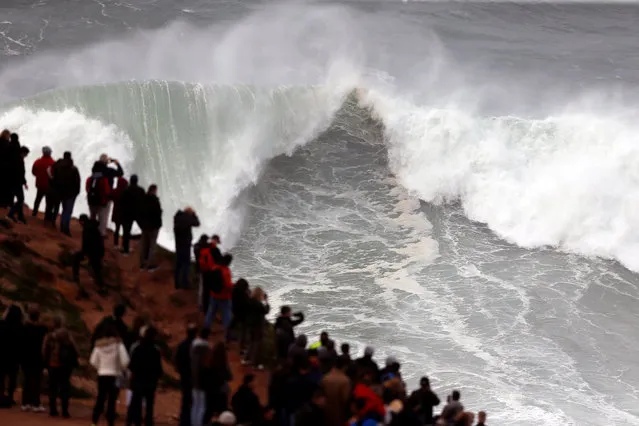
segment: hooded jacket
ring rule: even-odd
[[[35,161],[32,167],[32,173],[35,178],[35,182],[36,188],[42,191],[47,191],[49,188],[50,177],[49,174],[49,168],[53,166],[55,162],[50,155],[43,155],[42,157]]]
[[[212,297],[218,300],[232,300],[232,295],[234,284],[232,280],[231,269],[227,266],[216,266],[215,269],[219,269],[221,271],[223,283],[223,286],[221,291],[217,293],[211,292]]]
[[[128,367],[130,360],[126,349],[119,339],[111,337],[97,340],[90,357],[90,363],[97,371],[99,376],[120,376]]]

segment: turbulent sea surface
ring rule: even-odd
[[[380,361],[390,353],[402,360],[411,387],[427,373],[441,397],[458,387],[469,410],[488,410],[491,425],[639,425],[639,288],[639,46],[639,6],[612,4],[521,4],[366,0],[286,3],[188,0],[5,0],[0,3],[0,126],[16,130],[35,155],[44,144],[52,147],[56,157],[71,149],[85,177],[101,151],[120,159],[127,173],[139,173],[143,184],[158,183],[165,213],[162,242],[170,248],[172,214],[188,204],[199,212],[204,231],[221,233],[225,247],[236,254],[234,273],[269,291],[274,307],[286,302],[307,312],[310,321],[301,328],[313,336],[326,329],[339,341],[376,345]]]

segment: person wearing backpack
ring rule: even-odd
[[[140,244],[140,269],[146,269],[151,272],[157,269],[154,257],[159,231],[162,226],[162,208],[157,194],[158,186],[152,183],[149,187],[144,199],[141,214],[138,222],[142,231],[142,236]]]
[[[70,229],[71,220],[76,198],[81,193],[81,177],[78,169],[74,164],[71,152],[64,152],[63,158],[58,160],[50,169],[52,177],[50,189],[56,193],[62,207],[62,211],[60,221],[60,228],[61,232],[68,236],[71,236]]]
[[[92,175],[87,179],[86,184],[87,199],[90,213],[90,218],[99,222],[100,235],[106,237],[107,224],[108,220],[108,204],[111,193],[111,189],[109,185],[108,180],[104,174],[105,165],[99,161],[93,164]]]
[[[221,316],[225,337],[228,337],[228,331],[231,320],[231,305],[233,286],[232,276],[230,266],[233,258],[231,254],[226,254],[221,258],[221,263],[208,273],[205,273],[205,281],[208,281],[208,286],[210,289],[210,301],[206,316],[205,326],[210,329],[219,310]]]
[[[118,379],[122,377],[128,366],[130,360],[126,349],[120,338],[118,337],[118,333],[114,326],[107,326],[104,332],[104,337],[96,341],[95,346],[91,354],[89,362],[97,370],[98,376],[98,393],[92,417],[92,424],[97,425],[100,418],[104,410],[105,403],[107,403],[106,418],[109,426],[115,425],[117,396],[119,392],[118,383]]]
[[[79,353],[69,331],[65,328],[61,317],[54,318],[53,331],[46,336],[44,341],[42,350],[44,362],[48,372],[49,388],[49,405],[50,415],[54,417],[58,416],[57,403],[58,396],[61,401],[62,416],[65,418],[70,418],[69,409],[69,403],[71,387],[70,382],[73,370],[78,367],[79,363],[78,361]]]

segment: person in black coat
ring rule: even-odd
[[[422,377],[420,381],[420,388],[412,393],[409,399],[414,405],[422,423],[428,425],[433,424],[433,407],[438,406],[441,402],[438,396],[430,389],[430,382],[428,377]]]
[[[99,160],[104,166],[103,174],[107,179],[110,189],[114,188],[115,179],[124,176],[124,172],[118,160],[111,158],[106,154],[102,154]],[[109,167],[110,164],[115,164],[116,168]]]
[[[143,202],[142,211],[138,223],[142,231],[142,236],[140,244],[140,268],[152,271],[158,268],[155,263],[154,254],[157,242],[159,231],[162,226],[162,210],[160,201],[157,195],[158,190],[157,185],[150,185]]]
[[[49,331],[47,326],[40,323],[40,312],[36,309],[31,309],[28,315],[28,320],[23,328],[22,334],[21,355],[21,363],[23,374],[22,410],[32,410],[40,412],[45,411],[40,398],[43,375],[43,371],[45,367],[43,357],[42,349],[45,337]]]
[[[142,212],[142,208],[146,194],[143,188],[138,185],[138,175],[131,175],[129,181],[129,185],[122,193],[120,197],[121,210],[120,210],[123,232],[123,242],[122,253],[128,255],[130,251],[131,230],[134,222],[137,222],[140,226],[140,216]]]
[[[229,328],[235,332],[239,337],[240,351],[242,356],[245,356],[248,349],[248,332],[246,320],[247,318],[247,308],[250,297],[249,282],[241,277],[234,285],[232,293],[232,311],[233,317]]]
[[[257,424],[262,418],[262,412],[263,408],[260,403],[258,396],[255,393],[253,388],[255,376],[252,374],[248,374],[243,378],[243,383],[232,397],[231,404],[232,409],[237,419],[237,424]]]
[[[280,312],[280,316],[276,319],[275,328],[278,357],[281,361],[287,359],[289,347],[295,342],[295,336],[294,327],[300,324],[304,321],[304,315],[301,311],[294,314],[289,306],[282,306]]]
[[[60,222],[60,231],[70,237],[70,227],[71,219],[76,199],[81,191],[81,178],[78,168],[75,166],[70,152],[65,152],[62,159],[60,159],[52,166],[52,173],[51,190],[55,192],[60,201],[62,208],[62,212]]]
[[[316,387],[313,391],[309,402],[302,406],[302,407],[295,415],[294,426],[325,426],[325,415],[324,408],[326,405],[326,396],[324,392],[320,387]]]
[[[19,146],[18,136],[15,134],[11,134],[10,154],[9,178],[7,183],[11,191],[12,196],[11,200],[13,204],[10,209],[7,217],[15,222],[21,222],[26,224],[26,219],[24,215],[24,189],[28,189],[24,160],[30,152],[28,148]],[[17,213],[17,218],[15,217]]]
[[[20,361],[20,353],[19,349],[23,333],[23,314],[21,309],[16,305],[11,305],[6,311],[3,319],[0,323],[0,342],[2,342],[2,348],[0,351],[0,407],[6,408],[15,405],[14,395],[17,384],[17,378]],[[8,388],[5,386],[8,380]]]
[[[187,336],[185,340],[181,342],[177,348],[175,362],[178,374],[180,375],[181,397],[180,426],[191,426],[190,416],[192,401],[192,388],[191,350],[194,341],[198,334],[198,330],[196,324],[189,324],[187,327]]]
[[[118,304],[114,307],[112,315],[105,316],[96,327],[91,337],[91,348],[95,347],[95,342],[99,339],[104,338],[107,330],[112,327],[116,329],[118,336],[124,343],[128,351],[130,351],[130,346],[131,340],[128,326],[124,323],[123,318],[126,313],[126,306],[123,304]]]
[[[80,251],[76,252],[73,256],[73,275],[74,279],[80,288],[80,297],[86,297],[87,293],[80,284],[79,271],[81,263],[86,257],[93,272],[94,278],[100,294],[105,294],[106,290],[104,284],[102,273],[102,263],[105,252],[104,245],[104,240],[99,228],[99,223],[95,220],[90,219],[86,214],[80,216],[79,221],[83,228],[82,239],[82,247]]]
[[[0,208],[7,208],[10,204],[11,191],[8,185],[9,167],[9,157],[10,131],[5,129],[0,134],[0,182],[3,182],[0,186]]]
[[[142,400],[146,402],[145,425],[150,426],[154,425],[154,409],[155,395],[158,383],[163,373],[161,353],[155,342],[158,333],[154,327],[148,327],[144,333],[142,340],[131,348],[131,360],[129,366],[131,374],[130,388],[132,392],[131,400],[128,411],[127,420],[127,424],[132,425],[141,426],[142,422]]]
[[[189,276],[191,265],[191,256],[190,256],[192,241],[192,228],[200,226],[200,221],[191,207],[186,208],[177,212],[174,217],[174,231],[176,264],[175,265],[175,289],[187,289],[191,286]]]
[[[244,362],[251,363],[256,369],[263,369],[263,351],[264,329],[266,321],[266,316],[270,311],[270,307],[268,303],[268,295],[259,287],[254,289],[246,307],[246,328],[248,332],[249,349]]]

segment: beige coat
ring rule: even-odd
[[[349,403],[351,398],[352,386],[348,377],[340,370],[333,368],[322,380],[322,386],[327,398],[327,402],[325,411],[326,415],[326,426],[344,426],[348,420],[347,415],[349,407]]]

